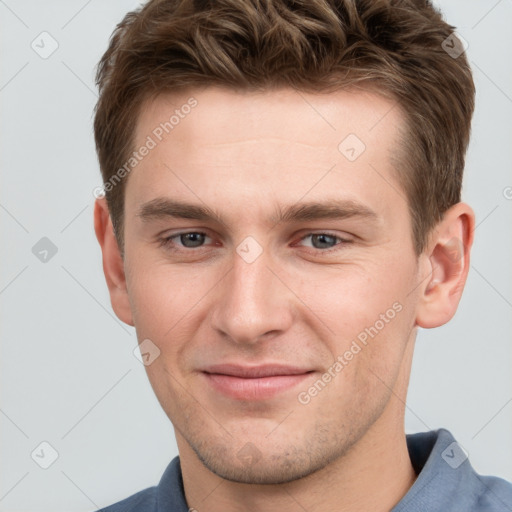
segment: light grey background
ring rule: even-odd
[[[101,253],[93,232],[93,189],[101,183],[92,136],[92,112],[97,97],[93,80],[95,66],[104,51],[113,28],[139,2],[90,0],[32,1],[0,0],[1,73],[0,90],[2,128],[1,149],[0,219],[3,263],[0,268],[1,383],[2,473],[0,496],[0,511],[92,511],[157,483],[170,459],[177,454],[172,426],[160,407],[147,380],[144,368],[132,353],[137,344],[134,330],[118,321],[111,308],[101,266]],[[478,93],[472,140],[467,161],[464,199],[475,208],[478,224],[468,284],[455,319],[443,328],[419,333],[413,368],[406,421],[406,432],[448,427],[468,453],[477,471],[512,480],[512,352],[511,335],[512,281],[511,277],[512,141],[512,1],[446,0],[439,2],[447,18],[467,42]],[[46,30],[60,47],[45,60],[31,48],[32,41],[40,42]],[[42,237],[48,237],[59,251],[44,264],[31,251]],[[45,440],[59,453],[59,458],[45,471],[30,456],[43,463],[52,452],[39,444]],[[51,49],[51,39],[44,39],[45,52]]]

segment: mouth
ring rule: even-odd
[[[314,370],[289,366],[275,365],[247,366],[224,364],[209,367],[201,372],[213,390],[235,400],[265,400],[291,389],[298,385],[312,374]]]

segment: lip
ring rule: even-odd
[[[300,383],[311,374],[314,370],[288,366],[278,365],[242,366],[230,364],[210,366],[202,371],[210,386],[216,391],[236,400],[261,400],[268,399],[278,394],[291,389]]]

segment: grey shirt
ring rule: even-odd
[[[450,432],[444,429],[433,431],[407,435],[407,444],[411,462],[418,476],[415,482],[403,498],[390,512],[512,512],[512,484],[502,479],[489,476],[481,476],[475,472],[461,447],[455,440]],[[188,512],[189,508],[185,500],[179,457],[175,457],[168,465],[158,485],[141,491],[119,502],[100,510],[104,512]]]

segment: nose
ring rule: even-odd
[[[294,295],[286,285],[286,278],[282,278],[276,266],[270,260],[267,251],[263,252],[255,261],[246,260],[237,253],[233,253],[233,264],[231,269],[219,285],[216,291],[211,319],[213,328],[229,339],[238,344],[253,345],[266,339],[272,338],[287,331],[293,323],[293,301]]]

